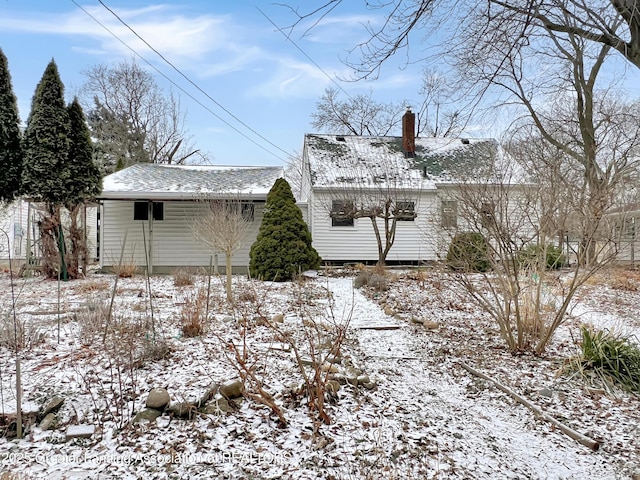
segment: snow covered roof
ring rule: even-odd
[[[397,185],[402,184],[405,188],[411,185],[422,190],[436,188],[437,184],[474,179],[491,170],[502,153],[496,141],[492,139],[426,138],[415,138],[416,153],[414,158],[406,158],[402,150],[402,137],[385,137],[307,134],[305,138],[305,153],[309,162],[313,187],[345,186],[349,184],[362,184],[378,185],[386,183]]]
[[[101,199],[118,199],[183,200],[199,198],[203,195],[211,194],[218,195],[231,194],[264,199],[276,180],[284,175],[283,167],[274,166],[261,166],[257,167],[237,166],[168,165],[144,163],[136,164],[107,176],[103,180]]]

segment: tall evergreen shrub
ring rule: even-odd
[[[22,169],[22,153],[18,111],[16,97],[13,93],[7,58],[0,48],[0,201],[10,202],[18,196]]]
[[[298,272],[320,267],[320,257],[311,244],[312,240],[308,227],[302,217],[302,213],[296,203],[289,184],[286,180],[279,178],[275,183],[268,194],[266,202],[264,215],[257,238],[250,251],[250,272],[253,277],[273,281],[286,281],[292,279]]]

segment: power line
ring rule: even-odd
[[[317,63],[297,44],[291,39],[290,35],[286,33],[269,17],[257,6],[255,8],[291,43],[294,47],[298,50],[319,70],[333,83],[350,99],[354,102],[354,100],[348,92],[343,88],[341,84],[336,81],[334,77],[331,76]]]
[[[266,152],[284,162],[287,162],[281,156],[273,152],[253,139],[213,111],[209,107],[205,105],[155,66],[94,16],[74,0],[70,0],[74,5],[80,9],[93,20],[140,59],[179,90],[211,114],[233,130]],[[288,157],[292,154],[279,147],[249,126],[219,103],[176,67],[139,35],[114,12],[100,0],[98,0],[101,5],[111,13],[137,37],[164,61],[215,104],[244,127]]]

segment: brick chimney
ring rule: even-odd
[[[411,158],[415,157],[415,114],[411,111],[410,107],[408,107],[402,118],[402,149],[406,158]]]

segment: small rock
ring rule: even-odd
[[[415,317],[412,316],[411,318],[411,322],[414,323],[418,324],[422,324],[424,323],[424,319],[422,319]]]
[[[302,365],[306,365],[311,366],[314,364],[313,360],[309,358],[301,357],[299,361],[300,364]]]
[[[362,376],[358,376],[356,380],[358,385],[362,385],[366,383],[370,383],[370,380],[369,376],[365,375],[360,375]]]
[[[53,427],[56,422],[57,419],[55,414],[53,413],[48,413],[42,420],[39,425],[39,426],[42,431],[46,431]]]
[[[284,315],[282,314],[274,314],[271,320],[274,323],[283,323],[284,321]]]
[[[204,413],[211,415],[219,415],[222,413],[233,413],[234,409],[226,398],[219,398],[204,407],[201,411]]]
[[[340,364],[342,361],[342,357],[339,355],[329,355],[326,360],[328,362],[334,364]]]
[[[136,414],[132,421],[133,424],[144,423],[151,423],[155,422],[158,417],[163,413],[160,410],[151,408],[146,408],[148,409],[144,409]]]
[[[538,391],[539,396],[540,395],[546,397],[552,398],[553,396],[553,391],[548,388],[543,388]]]
[[[79,425],[68,426],[65,436],[66,441],[77,438],[88,438],[92,437],[95,432],[95,426],[90,424],[83,424]]]
[[[385,315],[392,316],[394,316],[396,312],[388,305],[385,305],[384,310]]]
[[[321,366],[322,371],[332,373],[336,373],[339,371],[337,366],[333,364],[327,363],[326,363]]]
[[[637,468],[632,474],[632,480],[640,480],[640,468]]]
[[[162,388],[155,388],[149,391],[146,402],[146,407],[162,411],[168,405],[170,401],[170,397],[166,389]]]
[[[374,382],[367,382],[369,383],[364,383],[363,382],[362,387],[368,390],[372,390],[376,387],[376,383]]]
[[[244,391],[244,385],[240,379],[233,379],[235,380],[230,380],[222,384],[219,391],[221,395],[228,399],[231,399],[241,397]]]
[[[340,385],[344,385],[347,384],[347,379],[344,374],[339,373],[335,373],[330,375],[329,374],[329,379],[332,380],[337,381]]]
[[[328,380],[325,386],[327,391],[331,393],[336,393],[340,390],[340,386],[341,387],[339,382],[335,380]]]
[[[170,404],[167,408],[168,412],[178,418],[190,419],[194,416],[197,411],[197,409],[195,405],[189,402],[178,402]]]
[[[440,327],[439,323],[427,320],[423,320],[422,324],[425,329],[432,330],[436,330]]]
[[[51,398],[43,409],[41,415],[42,418],[46,417],[48,414],[57,412],[60,408],[64,402],[63,398],[59,396],[55,396]]]
[[[234,318],[231,316],[223,316],[222,319],[222,321],[226,323],[230,323],[234,322]]]

